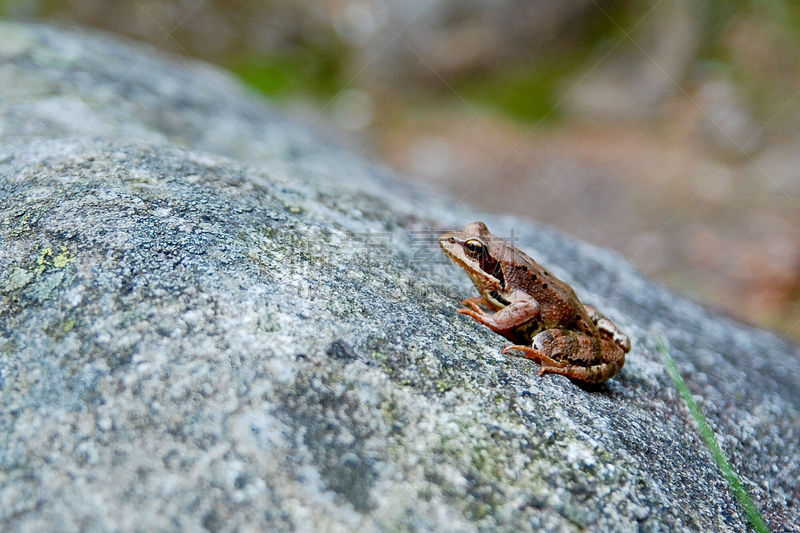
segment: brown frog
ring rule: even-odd
[[[439,241],[444,254],[465,270],[480,293],[480,297],[464,299],[458,313],[468,315],[515,343],[503,349],[503,353],[518,350],[541,365],[539,373],[554,372],[586,383],[600,383],[616,375],[624,365],[626,352],[630,350],[630,340],[608,319],[591,306],[582,304],[571,287],[553,276],[519,249],[492,235],[483,222],[472,222],[464,230],[444,234]]]

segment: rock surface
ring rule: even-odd
[[[717,315],[644,279],[625,260],[541,226],[477,212],[448,199],[404,185],[379,166],[359,159],[277,112],[217,70],[103,36],[37,26],[0,24],[0,519],[2,531],[209,530],[364,530],[469,531],[484,530],[743,531],[748,521],[703,443],[655,348],[656,335],[664,339],[743,483],[773,529],[786,530],[799,523],[800,358],[797,347],[770,333]],[[510,236],[631,335],[634,347],[619,377],[591,390],[557,376],[537,376],[535,363],[498,355],[505,340],[454,312],[460,299],[474,292],[467,278],[445,263],[433,243],[434,232],[482,218],[496,234]]]

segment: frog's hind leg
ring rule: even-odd
[[[586,367],[564,364],[561,366],[542,366],[539,371],[539,375],[546,373],[553,373],[563,375],[571,379],[582,382],[592,384],[598,384],[604,382],[618,373],[622,366],[620,363],[612,362]]]
[[[513,350],[519,350],[526,357],[536,360],[541,366],[538,374],[557,373],[572,379],[588,383],[600,383],[616,375],[625,363],[625,354],[622,348],[612,341],[566,330],[550,329],[542,332],[535,336],[531,347],[519,345],[510,346],[504,349],[503,353]]]
[[[511,345],[502,349],[501,353],[506,354],[512,350],[516,350],[522,352],[523,357],[529,358],[534,360],[538,362],[544,354],[542,354],[539,350],[526,345]]]
[[[506,347],[502,350],[502,354],[506,354],[510,351],[515,350],[521,351],[523,356],[527,358],[532,359],[542,365],[539,371],[539,375],[542,375],[547,372],[562,373],[558,371],[569,368],[568,364],[557,361],[546,355],[539,350],[535,348],[524,345],[511,345]]]

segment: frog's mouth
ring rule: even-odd
[[[498,280],[482,272],[476,272],[468,271],[468,274],[474,284],[481,294],[487,295],[491,293],[495,293],[502,288]]]

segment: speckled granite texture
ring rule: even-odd
[[[441,196],[403,184],[382,167],[358,158],[239,87],[229,76],[211,68],[92,32],[0,23],[0,528],[4,531],[577,531],[746,531],[746,519],[704,445],[655,348],[655,336],[662,335],[748,491],[774,530],[792,530],[799,522],[800,358],[797,347],[774,335],[716,315],[642,278],[624,259],[529,222],[483,214]],[[634,346],[620,375],[603,386],[584,389],[557,375],[538,377],[532,361],[499,356],[505,340],[455,312],[460,299],[475,293],[467,278],[444,260],[432,243],[434,231],[462,226],[479,217],[498,235],[508,235],[630,334]]]

